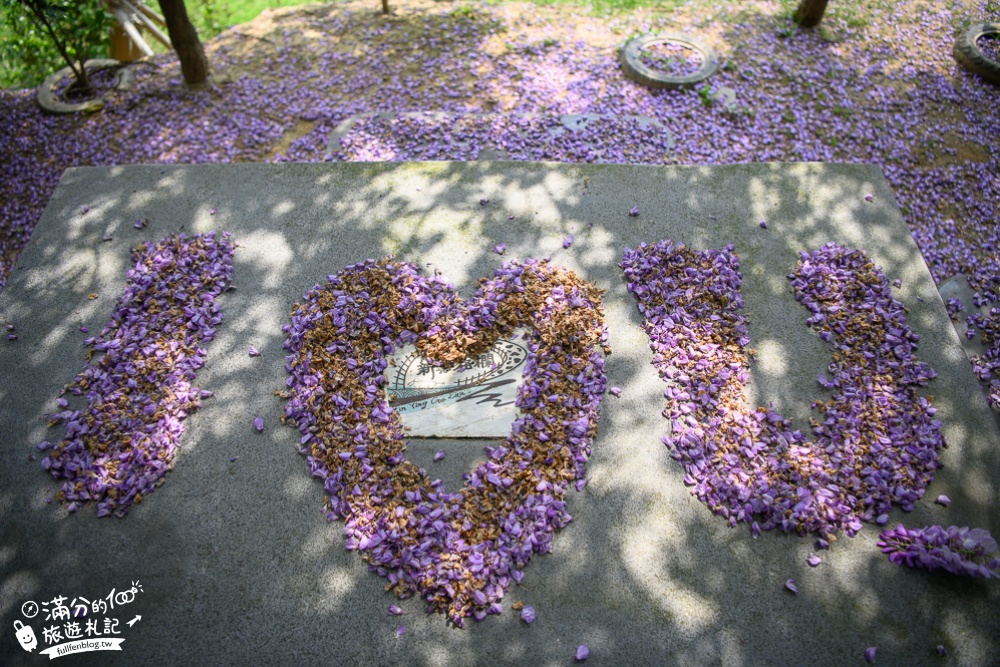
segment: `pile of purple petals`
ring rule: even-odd
[[[76,91],[73,87],[75,80],[74,74],[68,75],[56,84],[53,91],[57,100],[70,103],[86,99],[98,97],[114,87],[118,81],[118,71],[114,68],[101,68],[88,71],[88,81],[91,87],[91,91],[82,93]]]
[[[995,408],[1000,409],[1000,308],[994,307],[986,315],[976,311],[968,319],[969,329],[978,331],[985,349],[984,354],[973,356],[972,363],[974,371],[986,390],[989,403]]]
[[[1000,577],[1000,559],[997,555],[998,544],[986,529],[951,526],[947,528],[937,525],[910,530],[899,524],[896,529],[888,529],[880,534],[878,545],[889,557],[890,561],[902,566],[925,568],[932,571],[940,569],[956,574],[987,578]]]
[[[652,44],[639,51],[639,61],[653,70],[668,76],[683,77],[694,74],[702,66],[703,60],[699,52],[689,47],[676,43],[669,42]]]
[[[748,335],[738,258],[731,245],[719,250],[696,251],[668,240],[625,251],[623,265],[629,290],[635,295],[654,354],[653,362],[667,384],[665,416],[671,420],[671,433],[662,439],[686,471],[685,481],[702,502],[735,526],[739,522],[752,523],[752,534],[778,527],[787,532],[820,534],[820,546],[826,546],[840,528],[853,537],[865,521],[886,522],[893,502],[908,511],[923,494],[936,469],[939,450],[945,445],[933,406],[915,391],[935,376],[934,371],[914,358],[917,337],[907,326],[902,305],[892,297],[887,279],[863,252],[829,244],[812,253],[804,253],[790,278],[796,297],[812,314],[807,321],[831,347],[830,378],[820,375],[819,383],[833,392],[830,401],[813,403],[823,421],[812,420],[815,441],[809,441],[776,411],[766,408],[747,409],[742,395],[749,380]]]
[[[64,480],[59,497],[71,512],[85,502],[97,501],[97,516],[124,516],[131,505],[151,493],[171,467],[184,429],[183,419],[209,395],[192,384],[197,370],[203,365],[206,352],[203,346],[212,340],[222,317],[217,298],[230,284],[234,246],[225,233],[221,241],[211,232],[190,237],[182,233],[170,236],[155,245],[143,244],[134,250],[126,287],[101,335],[85,340],[93,351],[103,353],[95,362],[91,362],[64,391],[76,396],[86,396],[87,407],[72,410],[66,398],[57,399],[64,410],[51,416],[50,425],[65,424],[65,436],[59,443],[41,442],[39,449],[47,452],[40,464],[57,479]]]
[[[583,489],[586,462],[598,424],[598,405],[606,387],[603,356],[607,352],[600,290],[568,271],[538,260],[508,261],[466,303],[439,276],[422,276],[415,265],[387,259],[352,265],[313,288],[293,310],[286,343],[288,371],[285,418],[300,430],[303,454],[329,494],[328,517],[344,519],[348,550],[362,551],[372,570],[388,580],[387,588],[403,599],[417,593],[428,602],[428,611],[442,611],[459,627],[471,616],[479,620],[502,611],[500,601],[511,581],[520,582],[532,554],[549,552],[554,532],[569,523],[564,494],[571,483]],[[526,327],[529,353],[516,403],[521,412],[504,444],[487,450],[488,459],[465,476],[465,487],[453,493],[405,458],[404,426],[385,396],[387,357],[403,344],[413,343],[430,360],[447,366],[487,349],[500,336],[513,336],[516,327]]]
[[[985,57],[995,63],[1000,64],[1000,37],[994,34],[981,36],[976,42],[977,46]]]
[[[506,159],[515,160],[617,163],[663,164],[667,162],[672,139],[662,126],[651,124],[633,116],[607,116],[582,118],[566,127],[559,115],[472,115],[449,113],[438,113],[433,115],[396,118],[375,117],[359,119],[341,141],[341,148],[334,157],[340,160],[369,162],[403,160],[475,160],[484,149],[498,151]]]

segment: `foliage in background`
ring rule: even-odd
[[[62,64],[58,51],[47,37],[32,24],[19,0],[0,0],[0,88],[27,88],[36,86]],[[301,5],[307,0],[186,0],[192,22],[196,27],[202,40],[207,41],[232,25],[250,21],[266,9]],[[107,57],[111,17],[99,11],[100,3],[95,0],[80,0],[81,21],[98,19],[105,27],[98,32],[100,39],[89,48],[88,57]],[[159,11],[158,3],[146,1],[154,10]],[[150,45],[156,50],[166,50],[155,42]],[[60,0],[62,4],[73,5],[69,0]]]
[[[196,24],[202,39],[208,39],[222,32],[227,26],[227,17],[230,13],[228,3],[217,0],[200,0],[200,2],[192,2],[192,13],[191,20]]]
[[[32,23],[24,8],[19,3],[0,3],[0,23],[3,27],[3,33],[0,37],[0,81],[6,86],[24,86],[33,85],[52,70],[53,63],[58,62],[61,57],[55,47]]]
[[[26,3],[19,0],[0,0],[0,87],[29,87],[37,85],[47,76],[64,65],[64,59],[51,35],[32,15]],[[106,55],[109,38],[110,19],[99,0],[44,0],[36,4],[46,7],[46,14],[58,38],[65,44],[67,53],[72,59],[81,61]]]
[[[230,26],[251,21],[264,11],[268,9],[304,5],[318,0],[185,0],[190,11],[191,19],[198,29],[202,40],[209,40]]]

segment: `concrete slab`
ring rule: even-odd
[[[698,248],[737,245],[752,333],[761,361],[753,368],[751,401],[773,405],[804,429],[829,352],[808,327],[785,279],[800,251],[831,241],[863,248],[902,286],[897,292],[921,338],[919,357],[941,373],[930,387],[950,445],[927,496],[909,515],[894,511],[890,522],[979,526],[999,536],[1000,437],[940,298],[877,167],[858,165],[749,165],[703,168],[490,163],[149,166],[85,168],[67,171],[0,298],[0,323],[15,323],[20,340],[0,343],[0,664],[35,665],[45,660],[20,649],[13,629],[26,601],[103,597],[142,584],[133,601],[117,610],[122,653],[94,652],[67,659],[75,664],[567,665],[579,644],[589,644],[591,665],[861,665],[866,647],[878,646],[878,664],[994,665],[1000,652],[1000,590],[996,583],[903,569],[889,563],[876,549],[877,529],[868,525],[856,538],[838,540],[815,570],[805,563],[814,540],[731,528],[688,494],[682,471],[659,441],[666,429],[661,388],[636,308],[617,267],[624,247],[668,237]],[[297,432],[277,425],[284,403],[273,395],[285,382],[281,326],[306,289],[349,263],[390,253],[442,272],[467,294],[502,261],[490,251],[501,242],[511,257],[547,256],[603,287],[612,354],[607,364],[610,383],[624,388],[620,398],[606,396],[585,490],[568,498],[575,521],[555,537],[553,553],[533,559],[520,586],[507,591],[504,613],[460,630],[448,627],[441,615],[426,616],[418,600],[399,602],[406,616],[385,613],[394,600],[356,554],[345,551],[341,527],[324,519],[322,487],[297,451]],[[56,487],[30,457],[48,432],[45,415],[56,410],[55,396],[84,365],[82,325],[99,331],[124,285],[131,246],[180,230],[197,232],[229,229],[237,240],[233,291],[222,298],[224,318],[196,383],[216,394],[187,420],[182,451],[164,485],[122,519],[95,519],[93,507],[71,516],[47,501]],[[476,457],[466,441],[433,464],[434,445],[413,444],[414,459],[453,484]],[[536,607],[538,620],[528,627],[509,608],[516,599]],[[252,431],[253,416],[265,416],[264,434]],[[947,509],[931,502],[939,493],[952,497]],[[945,664],[933,652],[939,643],[950,652]],[[783,587],[794,576],[798,596]],[[39,636],[45,611],[32,623]]]

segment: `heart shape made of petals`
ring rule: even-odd
[[[402,599],[417,594],[427,601],[429,610],[445,612],[458,627],[470,616],[479,620],[503,610],[500,602],[511,581],[519,582],[532,554],[550,551],[553,534],[571,520],[564,497],[570,484],[585,485],[585,465],[598,425],[600,400],[605,390],[604,355],[609,353],[599,289],[569,271],[537,260],[508,261],[466,302],[439,276],[421,276],[416,266],[389,258],[352,265],[313,288],[293,310],[290,324],[285,325],[288,376],[284,420],[296,425],[312,474],[324,480],[331,520],[344,518],[348,549],[361,551],[371,570],[388,579],[387,588]],[[387,357],[399,346],[414,342],[420,353],[447,368],[489,348],[501,336],[511,336],[516,328],[525,328],[528,354],[517,402],[520,411],[504,444],[488,450],[488,459],[467,474],[463,488],[453,493],[405,458],[404,426],[385,396]]]

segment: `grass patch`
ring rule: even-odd
[[[198,30],[202,39],[210,39],[232,25],[244,23],[254,19],[265,10],[309,4],[309,1],[297,0],[185,0],[190,18]],[[377,0],[372,0],[373,7],[377,6]]]

